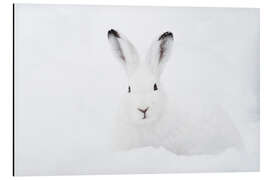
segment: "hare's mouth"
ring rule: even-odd
[[[143,109],[137,108],[139,112],[140,111],[142,114],[143,112],[143,118],[141,119],[146,119],[147,118],[146,113],[149,108],[148,106],[146,109]]]
[[[146,119],[147,117],[146,113],[144,113],[142,119]]]

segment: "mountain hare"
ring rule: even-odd
[[[129,150],[135,148],[150,146],[153,147],[162,147],[176,154],[211,154],[220,152],[229,147],[238,146],[241,142],[238,132],[231,121],[221,109],[215,109],[214,112],[206,114],[202,113],[186,114],[180,110],[187,108],[184,104],[183,107],[169,107],[169,103],[160,81],[160,76],[169,57],[174,40],[172,32],[166,32],[159,36],[152,44],[146,57],[145,61],[140,61],[138,54],[134,46],[122,34],[112,29],[108,31],[108,39],[115,56],[121,63],[125,69],[128,76],[128,84],[127,91],[121,102],[118,115],[114,123],[115,124],[113,138],[114,147],[119,150]]]

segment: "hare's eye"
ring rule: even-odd
[[[154,91],[158,90],[156,83],[154,85]]]
[[[132,92],[131,91],[131,89],[129,85],[128,87],[128,93]]]

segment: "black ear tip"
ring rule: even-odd
[[[158,41],[159,40],[162,40],[166,38],[172,38],[173,40],[173,33],[172,33],[168,31],[164,33],[159,37]]]
[[[116,38],[120,38],[120,36],[118,32],[116,30],[112,29],[108,31],[108,37],[113,36],[118,37]]]

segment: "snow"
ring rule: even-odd
[[[158,173],[181,172],[259,171],[259,9],[223,8],[177,8],[129,7],[108,7],[73,5],[38,5],[16,4],[15,21],[15,63],[15,144],[15,175],[58,175],[110,173]],[[121,66],[113,57],[107,39],[107,31],[112,28],[116,29],[127,36],[136,47],[143,58],[151,43],[156,36],[168,30],[174,33],[175,42],[172,55],[162,75],[162,81],[168,95],[177,102],[176,107],[184,107],[189,114],[199,117],[201,112],[213,111],[217,105],[225,110],[238,129],[243,140],[244,150],[239,151],[233,148],[218,154],[208,155],[176,155],[162,148],[145,147],[123,152],[113,152],[108,149],[110,142],[110,129],[122,94],[127,91],[126,76]]]

